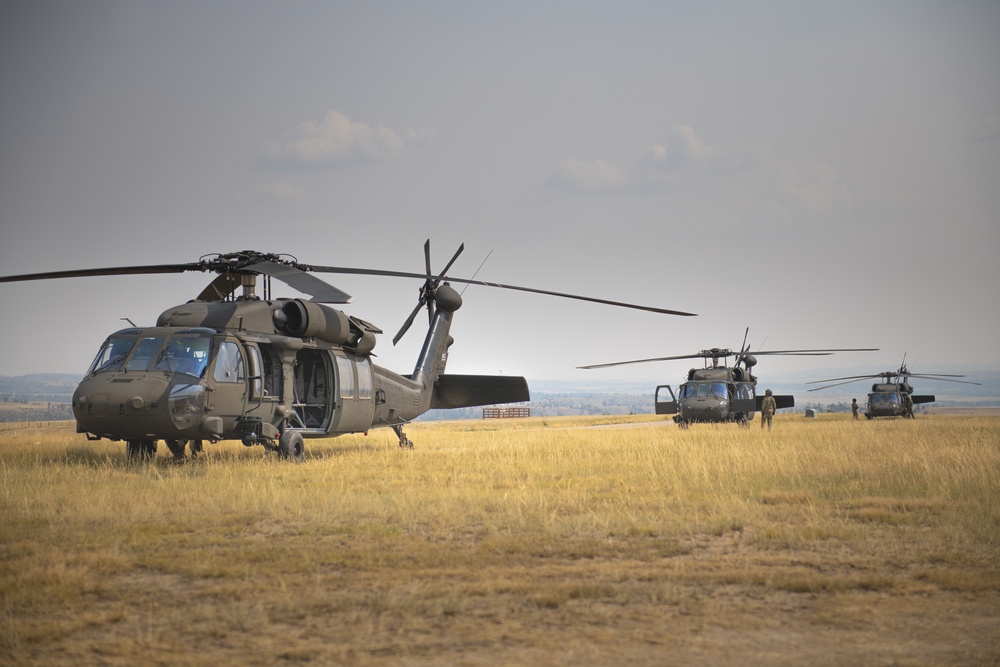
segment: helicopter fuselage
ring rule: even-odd
[[[190,302],[163,312],[154,327],[122,329],[108,337],[74,395],[72,404],[78,431],[93,439],[125,440],[141,454],[155,451],[155,441],[163,439],[176,454],[177,443],[240,439],[247,446],[259,444],[278,451],[285,434],[314,437],[363,432],[380,427],[394,427],[402,445],[409,444],[400,427],[434,407],[449,408],[529,400],[525,378],[443,375],[451,339],[449,332],[454,311],[461,305],[461,297],[447,285],[442,285],[436,297],[437,306],[413,374],[407,377],[372,364],[370,354],[378,329],[330,307],[295,299],[218,302]]]
[[[714,423],[737,422],[745,425],[751,421],[760,407],[760,400],[755,396],[756,379],[745,369],[738,367],[716,367],[701,369],[691,369],[688,374],[688,381],[680,385],[675,396],[669,385],[661,385],[656,388],[655,401],[655,414],[673,415],[676,423],[686,426],[692,423]],[[794,402],[793,396],[774,396],[779,407],[792,407]],[[669,392],[670,399],[665,398]]]
[[[865,418],[870,419],[884,417],[903,417],[907,416],[903,397],[908,394],[914,405],[934,402],[937,398],[932,395],[913,395],[911,386],[905,382],[898,383],[879,383],[873,384],[871,393],[867,395]]]

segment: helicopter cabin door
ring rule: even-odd
[[[293,407],[297,418],[297,427],[301,430],[315,432],[326,432],[330,417],[333,394],[333,371],[329,353],[321,349],[300,349],[296,355],[293,375],[294,381]]]
[[[677,402],[673,392],[669,385],[656,386],[655,399],[655,414],[676,414],[678,410]],[[670,400],[665,400],[668,392],[670,396]]]
[[[238,419],[243,416],[247,401],[247,366],[241,344],[235,339],[226,338],[220,341],[215,353],[214,364],[211,371],[212,391],[210,399],[214,414],[219,415],[222,419],[224,432],[230,434],[236,431]]]
[[[337,405],[329,433],[347,433],[367,431],[372,425],[374,413],[373,386],[373,370],[370,360],[366,357],[357,357],[345,355],[334,355],[337,384]]]
[[[730,413],[753,413],[757,408],[754,385],[752,382],[736,382],[732,387],[730,399]]]

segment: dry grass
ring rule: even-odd
[[[708,660],[747,664],[996,664],[1000,651],[1000,418],[952,416],[864,423],[831,414],[812,419],[779,414],[774,431],[705,425],[682,431],[654,416],[504,420],[414,424],[407,430],[417,449],[400,451],[391,432],[307,442],[307,462],[297,466],[233,442],[207,446],[204,458],[173,465],[163,453],[150,465],[129,464],[119,443],[89,443],[62,424],[0,432],[0,664],[348,664],[369,665],[700,663]]]

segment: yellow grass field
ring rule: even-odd
[[[122,443],[88,442],[64,422],[0,431],[0,665],[703,665],[994,665],[1000,658],[1000,416],[947,415],[869,422],[831,413],[814,419],[778,413],[773,431],[704,424],[682,431],[658,416],[427,422],[406,429],[416,449],[401,450],[392,431],[306,442],[306,461],[299,466],[238,443],[206,444],[203,457],[174,464],[162,445],[153,463],[129,464]]]

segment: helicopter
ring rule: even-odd
[[[981,383],[952,379],[966,376],[954,374],[913,374],[906,368],[905,353],[899,370],[858,376],[851,376],[814,381],[805,384],[816,384],[827,382],[835,383],[808,390],[815,391],[867,379],[881,378],[882,382],[875,383],[867,396],[865,416],[869,420],[878,417],[895,417],[914,418],[913,405],[936,402],[935,395],[914,395],[908,380],[912,377],[976,385]]]
[[[203,449],[203,441],[238,440],[248,447],[258,445],[298,463],[304,459],[304,440],[392,427],[404,449],[414,447],[402,428],[425,411],[527,401],[530,397],[525,377],[446,374],[451,324],[463,301],[451,282],[529,292],[672,315],[690,316],[695,314],[592,297],[445,276],[464,249],[463,243],[439,275],[431,272],[430,239],[424,245],[425,273],[302,264],[292,256],[249,251],[205,255],[193,263],[129,266],[0,276],[1,282],[121,275],[165,274],[195,271],[218,274],[194,300],[163,310],[152,327],[131,326],[108,335],[71,399],[77,432],[92,440],[125,441],[128,459],[150,460],[162,439],[175,458],[184,459],[186,447],[196,457]],[[428,314],[428,332],[412,373],[403,375],[375,365],[372,361],[377,335],[384,333],[377,326],[326,304],[351,304],[353,297],[315,276],[316,272],[423,279],[417,304],[393,339],[395,345],[425,307]],[[273,278],[312,298],[272,297]]]
[[[760,409],[764,397],[756,395],[757,378],[752,372],[759,355],[786,355],[817,356],[846,351],[873,351],[873,348],[857,348],[802,350],[773,350],[750,352],[746,342],[748,329],[739,352],[726,348],[710,348],[693,354],[590,365],[577,367],[583,369],[593,369],[628,364],[699,358],[704,359],[704,368],[691,368],[687,375],[687,381],[681,384],[676,395],[670,385],[657,385],[654,396],[655,414],[674,415],[673,420],[679,427],[686,428],[693,423],[718,423],[735,422],[746,428]],[[773,395],[777,409],[794,407],[794,397],[790,395]],[[735,357],[734,365],[728,366],[727,358]]]

